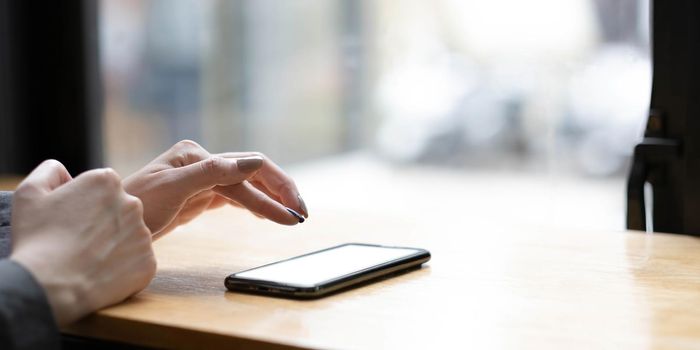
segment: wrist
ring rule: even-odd
[[[53,271],[49,271],[43,268],[41,263],[20,254],[11,254],[10,259],[22,266],[30,273],[42,288],[50,306],[56,323],[60,326],[72,323],[88,313],[89,313],[84,303],[82,283],[77,282],[73,276],[60,276]]]

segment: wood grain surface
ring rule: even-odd
[[[21,182],[22,178],[17,176],[3,176],[1,177],[0,178],[0,191],[11,191],[15,189],[20,182]]]
[[[381,348],[530,348],[534,349],[591,348],[700,348],[700,239],[687,236],[625,232],[519,229],[467,225],[463,221],[421,216],[391,216],[368,213],[358,216],[350,212],[317,210],[307,223],[288,228],[255,218],[234,208],[223,208],[208,214],[154,243],[159,265],[157,276],[146,290],[117,306],[107,308],[64,330],[68,333],[149,346],[173,348],[325,348],[358,349]],[[421,270],[315,301],[298,301],[226,292],[223,282],[227,274],[344,242],[360,242],[421,247],[432,251],[433,259]]]

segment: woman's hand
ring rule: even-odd
[[[176,227],[193,219],[206,210],[227,204],[231,204],[246,208],[258,216],[267,218],[280,224],[293,225],[303,221],[289,212],[288,207],[308,218],[307,209],[292,179],[275,164],[260,153],[226,153],[212,155],[194,141],[185,140],[178,143],[140,170],[123,180],[124,189],[129,193],[141,199],[144,206],[144,220],[153,233],[155,239],[171,231]]]

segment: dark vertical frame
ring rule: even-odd
[[[698,67],[700,60],[700,3],[692,0],[672,1],[652,1],[652,27],[653,81],[650,113],[644,140],[635,148],[635,157],[628,185],[628,205],[627,222],[630,229],[645,229],[643,186],[646,181],[653,186],[653,231],[692,234],[700,234],[700,71]]]
[[[98,1],[82,0],[41,1],[33,0],[0,0],[0,104],[0,147],[0,173],[26,174],[41,161],[48,158],[58,159],[74,174],[102,164],[101,117],[101,88],[98,53]]]
[[[9,0],[0,0],[0,173],[16,172],[14,165],[17,164],[17,155],[14,149],[16,144],[15,137],[17,127],[15,121],[15,104],[13,100],[12,75],[12,55],[10,54],[12,29],[11,22],[12,15],[11,10],[12,7]]]

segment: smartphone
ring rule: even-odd
[[[232,291],[283,297],[311,299],[320,297],[344,289],[406,272],[410,270],[420,268],[422,264],[430,260],[431,254],[426,249],[386,246],[355,243],[348,243],[265,265],[229,275],[225,280],[226,289]]]

